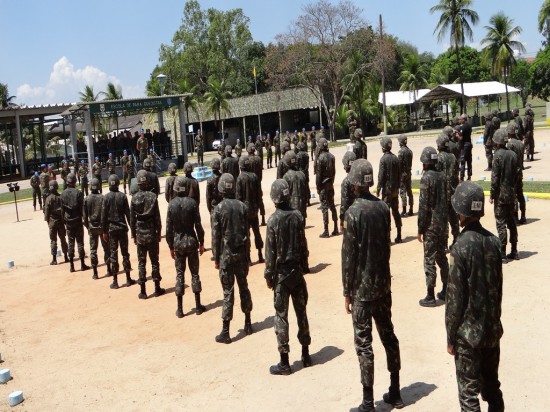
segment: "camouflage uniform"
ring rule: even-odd
[[[67,257],[68,246],[66,240],[66,232],[63,220],[63,214],[61,197],[57,191],[52,191],[48,197],[44,200],[44,220],[48,223],[50,242],[51,253],[54,258],[57,256],[57,238],[59,237],[63,254]]]
[[[240,139],[240,137],[237,141],[235,148],[234,148],[237,158],[241,158],[240,157],[242,154],[242,147]]]
[[[102,172],[102,167],[98,160],[97,162],[92,165],[92,176],[97,179],[98,179],[100,188],[99,192],[102,193],[102,175],[101,170]]]
[[[110,255],[109,242],[103,238],[103,229],[101,221],[101,218],[103,206],[103,195],[92,192],[84,201],[84,207],[83,214],[84,226],[87,228],[89,236],[90,252],[90,260],[95,272],[97,270],[98,260],[97,251],[99,242],[100,240],[104,253],[104,262],[109,266],[109,259]]]
[[[111,155],[107,161],[106,160],[106,165],[108,172],[109,176],[113,174],[116,174],[116,162]]]
[[[220,203],[223,198],[221,194],[219,193],[218,188],[218,184],[221,174],[219,170],[212,169],[212,175],[208,179],[206,185],[206,201],[208,210],[211,215],[212,213],[216,205]]]
[[[174,192],[174,183],[177,177],[177,176],[174,171],[173,174],[172,174],[166,178],[165,187],[165,198],[168,203],[178,195]]]
[[[61,170],[60,175],[63,181],[63,189],[64,191],[67,187],[67,182],[66,180],[67,176],[70,172],[69,167],[68,169],[68,164],[64,160],[63,166]]]
[[[281,151],[280,140],[280,136],[279,132],[277,132],[273,140],[273,145],[275,148],[275,167],[277,167],[279,161],[280,162],[281,160]]]
[[[204,146],[202,136],[203,135],[199,132],[196,137],[195,142],[195,148],[197,155],[197,161],[199,166],[204,166],[204,160],[203,156],[204,152]]]
[[[458,184],[458,164],[455,157],[450,153],[448,151],[448,140],[445,136],[446,141],[444,145],[437,144],[439,152],[437,161],[436,170],[443,173],[446,181],[446,186],[448,210],[448,220],[451,227],[451,231],[453,238],[453,243],[460,231],[458,217],[451,204],[451,196],[453,195]],[[445,237],[448,238],[448,228],[445,229]]]
[[[296,157],[296,164],[297,170],[301,171],[305,175],[306,179],[307,201],[307,205],[310,206],[311,193],[309,183],[310,180],[309,175],[309,156],[307,151],[307,147],[304,141],[299,145],[300,149]],[[304,138],[305,140],[305,135]]]
[[[317,145],[317,141],[316,138],[315,133],[312,129],[312,131],[309,136],[311,151],[311,160],[313,161],[315,160],[315,156],[317,153],[316,149]]]
[[[296,156],[288,154],[282,159],[290,169],[285,174],[283,178],[287,183],[289,187],[290,198],[289,203],[290,207],[300,212],[302,216],[304,227],[306,222],[307,214],[307,204],[308,198],[307,183],[305,175],[300,171],[296,171]]]
[[[526,217],[525,219],[526,209],[526,203],[525,198],[523,192],[523,177],[524,157],[524,153],[525,147],[522,141],[518,140],[517,135],[508,133],[512,138],[508,141],[507,148],[512,151],[516,154],[517,162],[517,168],[516,181],[515,185],[516,191],[517,203],[519,203],[519,209],[521,213],[520,223],[526,223]],[[516,217],[517,215],[517,208],[516,210]],[[516,205],[515,201],[513,205]]]
[[[120,159],[120,163],[122,168],[122,176],[124,193],[127,194],[126,189],[127,183],[130,184],[130,181],[128,171],[128,166],[129,156],[128,156],[126,151],[125,150],[123,155]]]
[[[80,259],[83,260],[85,256],[84,246],[83,217],[84,197],[82,192],[73,187],[68,187],[61,193],[61,199],[63,207],[64,217],[64,222],[66,229],[68,240],[68,256],[71,261],[75,255],[75,240],[77,244],[78,254]]]
[[[132,179],[136,178],[136,169],[135,160],[132,156],[126,164],[127,171],[128,175],[128,183],[129,191],[131,185]]]
[[[413,153],[406,143],[406,137],[403,145],[400,141],[400,149],[398,153],[399,165],[401,173],[399,192],[400,194],[403,213],[401,215],[406,215],[407,198],[408,196],[409,216],[413,215],[413,208],[414,200],[411,186]]]
[[[267,168],[272,168],[272,163],[273,153],[270,139],[267,139],[265,143],[266,154],[266,158]]]
[[[328,147],[319,154],[317,159],[316,178],[316,187],[320,199],[323,217],[324,230],[323,237],[328,237],[328,212],[330,208],[334,224],[333,236],[338,234],[338,217],[334,201],[334,180],[336,171],[335,168],[335,159],[334,155],[328,152]],[[319,149],[322,144],[320,143],[318,147]]]
[[[143,162],[147,156],[147,152],[148,144],[147,140],[142,133],[137,141],[137,145],[136,149],[139,151],[139,155],[140,163],[144,163]]]
[[[46,200],[49,194],[49,184],[50,178],[48,174],[48,173],[43,170],[41,174],[39,176],[40,187],[42,192],[42,204],[46,205],[45,204]]]
[[[219,146],[217,150],[219,155],[220,155],[221,160],[225,159],[225,149],[226,145],[224,140],[222,139]]]
[[[263,168],[261,158],[257,155],[255,155],[248,150],[249,153],[250,171],[254,172],[258,178],[259,182],[260,197],[259,198],[258,209],[262,219],[261,225],[265,227],[265,208],[263,200],[262,180],[263,178]]]
[[[347,173],[341,184],[341,191],[340,218],[340,225],[342,230],[343,230],[345,214],[348,208],[352,205],[356,198],[354,188],[349,178],[349,172],[351,168],[352,164],[356,159],[356,155],[352,152],[346,152],[343,158],[343,162],[344,168]]]
[[[533,160],[535,143],[534,140],[534,119],[532,113],[531,115],[532,110],[526,110],[524,118],[525,145],[525,153],[527,161]]]
[[[401,242],[401,229],[402,225],[398,202],[399,196],[399,190],[401,178],[401,173],[398,158],[390,150],[386,150],[380,160],[378,178],[377,195],[381,192],[382,198],[391,209],[395,225],[397,229],[397,235],[396,242]]]
[[[80,178],[80,185],[82,193],[86,196],[88,196],[89,192],[88,172],[88,168],[86,164],[81,164],[78,171]]]
[[[221,173],[231,173],[236,181],[239,175],[239,168],[238,159],[226,151],[226,155],[225,159],[221,162]],[[226,146],[229,147],[231,146]]]
[[[355,143],[353,149],[354,154],[355,154],[357,159],[367,159],[367,154],[368,152],[366,143],[362,140],[362,134],[359,136],[355,136]],[[356,129],[356,135],[358,131],[362,129]]]
[[[262,137],[260,136],[258,136],[255,143],[256,155],[260,159],[260,163],[263,170],[263,159],[264,161],[263,146],[264,146]]]
[[[495,131],[494,126],[492,113],[487,113],[484,131],[483,136],[485,151],[486,158],[488,163],[488,168],[484,171],[490,171],[492,166],[493,154],[493,144],[492,137]]]
[[[41,211],[42,209],[42,196],[40,186],[40,180],[39,175],[33,174],[33,175],[30,179],[30,184],[32,188],[33,202],[33,206],[35,211],[36,210],[37,198],[40,208]]]

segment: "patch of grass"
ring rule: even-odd
[[[531,193],[550,193],[550,181],[537,182],[533,181],[534,182],[528,181],[524,181],[523,186],[523,191]],[[484,191],[490,191],[490,180],[486,180],[484,181],[473,181],[478,184],[482,187]],[[412,188],[419,189],[420,180],[412,180]]]

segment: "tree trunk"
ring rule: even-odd
[[[465,114],[467,114],[467,107],[465,103],[464,86],[463,76],[462,71],[460,56],[459,52],[460,52],[458,45],[456,46],[457,62],[458,68],[461,87],[461,92],[462,96],[461,101],[461,112]]]

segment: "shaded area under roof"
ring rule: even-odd
[[[486,82],[464,83],[464,94],[467,98],[501,94],[507,93],[505,84],[495,81]],[[423,102],[427,102],[435,100],[443,100],[458,99],[462,96],[460,84],[446,84],[444,85],[440,85],[433,89],[417,101]],[[511,93],[519,92],[520,90],[514,87],[508,85],[508,92]]]

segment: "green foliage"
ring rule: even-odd
[[[540,98],[548,102],[550,95],[550,48],[548,45],[545,49],[538,52],[535,60],[532,64],[529,70],[530,74],[530,87],[532,91],[532,95]]]
[[[509,84],[520,89],[520,94],[522,101],[522,106],[525,107],[527,103],[528,98],[531,93],[530,78],[530,65],[527,61],[523,60],[519,60],[516,64],[512,69],[511,75],[509,78]]]
[[[513,27],[513,20],[506,16],[504,13],[500,12],[492,16],[489,22],[489,26],[485,26],[487,33],[484,39],[480,43],[485,46],[483,50],[484,57],[490,62],[492,69],[492,73],[497,76],[501,74],[504,69],[509,70],[515,63],[514,50],[521,52],[525,52],[525,48],[521,42],[513,39],[519,36],[522,30],[519,26]]]
[[[8,108],[9,107],[15,105],[14,101],[16,97],[17,96],[10,96],[8,89],[8,85],[3,83],[0,83],[0,109]]]
[[[434,6],[430,9],[430,13],[440,13],[440,18],[433,33],[438,33],[438,41],[442,42],[449,31],[450,37],[450,41],[451,47],[457,49],[463,47],[466,38],[473,40],[473,32],[471,26],[476,25],[479,19],[478,13],[468,7],[472,6],[473,0],[440,0],[438,4]]]
[[[482,60],[480,52],[473,48],[466,46],[460,49],[460,59],[462,67],[463,77],[463,82],[472,82],[487,81],[491,80],[490,68],[487,63]],[[431,76],[436,76],[441,73],[448,73],[448,80],[452,83],[460,77],[456,54],[454,50],[450,49],[437,57],[433,66]]]
[[[105,100],[119,100],[123,99],[122,91],[120,85],[116,86],[111,82],[110,81],[107,85],[107,89],[104,93],[104,96]]]
[[[224,114],[230,114],[228,99],[232,96],[232,93],[226,89],[225,85],[225,81],[220,81],[216,78],[212,78],[207,82],[208,89],[204,96],[207,107],[208,112],[214,115],[216,120],[220,120],[223,113]]]
[[[93,102],[97,101],[102,94],[104,94],[104,92],[95,93],[93,85],[86,85],[83,91],[79,92],[79,97],[81,102]]]

